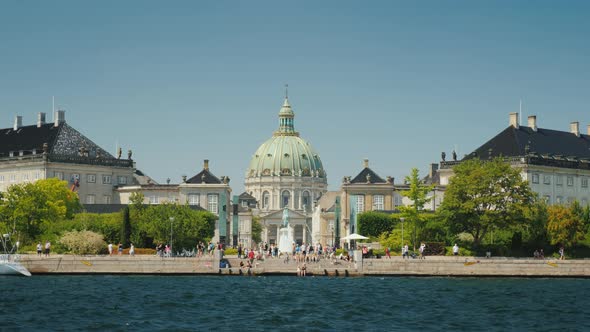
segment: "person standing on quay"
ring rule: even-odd
[[[130,256],[134,256],[135,254],[135,248],[133,244],[131,242],[130,246],[129,253]]]
[[[40,256],[42,256],[42,247],[41,242],[39,242],[36,247],[37,251],[37,255]]]
[[[118,255],[122,255],[123,251],[123,246],[120,242],[118,246]]]
[[[390,252],[390,248],[388,247],[386,247],[385,254],[386,252],[386,257],[390,259],[391,259]]]
[[[459,252],[459,248],[457,244],[455,243],[453,247],[453,254],[454,256],[458,256]]]
[[[50,253],[50,248],[51,244],[50,241],[47,241],[45,245],[45,257],[49,257]]]
[[[419,249],[420,255],[420,259],[425,259],[424,252],[426,245],[423,243],[422,242]]]
[[[562,260],[565,260],[564,248],[562,245],[559,250],[560,258],[558,259]]]
[[[109,256],[112,256],[113,250],[113,245],[114,244],[110,243],[109,242],[108,247]]]

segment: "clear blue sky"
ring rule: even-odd
[[[274,1],[3,1],[0,5],[0,119],[2,128],[10,127],[16,114],[24,115],[24,124],[33,124],[37,112],[51,112],[51,97],[56,96],[56,105],[66,110],[67,122],[113,154],[118,141],[125,151],[132,148],[138,168],[159,181],[180,182],[182,173],[191,176],[202,170],[202,159],[210,159],[214,175],[229,175],[236,195],[243,191],[244,172],[254,151],[278,126],[277,114],[283,101],[284,83],[289,83],[289,98],[296,115],[295,127],[321,154],[331,191],[340,187],[342,176],[358,174],[364,157],[370,158],[371,168],[382,176],[393,175],[399,183],[413,166],[425,173],[429,163],[440,161],[440,151],[451,152],[456,146],[460,157],[478,147],[508,125],[508,113],[518,111],[519,99],[523,100],[523,121],[527,115],[537,114],[539,127],[568,130],[570,121],[579,121],[584,133],[590,121],[590,1],[434,1],[430,2],[390,1]]]

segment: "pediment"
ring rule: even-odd
[[[272,211],[265,215],[261,215],[261,218],[266,219],[277,219],[282,220],[283,214],[283,210],[278,210],[276,211]],[[308,216],[297,211],[292,210],[288,208],[289,214],[289,219],[306,219],[309,217]]]

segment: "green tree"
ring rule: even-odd
[[[413,243],[414,251],[416,248],[417,235],[418,229],[418,225],[421,224],[420,212],[424,207],[425,204],[431,200],[431,197],[427,197],[428,193],[432,191],[435,185],[424,185],[419,176],[419,172],[417,168],[412,168],[410,175],[405,177],[405,181],[409,186],[408,190],[401,191],[401,195],[408,198],[411,202],[406,206],[401,206],[400,209],[406,220],[413,223]]]
[[[61,181],[55,178],[50,178],[37,181],[33,183],[28,183],[18,184],[10,186],[3,196],[4,199],[0,202],[0,214],[5,223],[4,228],[15,229],[19,234],[20,239],[26,244],[34,240],[41,234],[43,224],[52,223],[65,218],[69,219],[73,217],[75,212],[78,212],[81,208],[77,194],[69,190],[66,181]]]
[[[252,241],[256,243],[261,243],[262,241],[261,235],[262,231],[262,226],[260,222],[260,217],[258,216],[254,216],[252,220]]]
[[[132,230],[130,216],[130,210],[128,206],[127,206],[123,209],[122,214],[122,223],[121,232],[120,243],[122,243],[124,247],[128,247],[130,244],[130,238]]]
[[[392,216],[388,214],[382,212],[372,211],[368,211],[359,214],[357,218],[358,218],[358,223],[359,233],[365,236],[376,237],[380,236],[383,232],[390,232],[394,228],[396,221],[400,221],[397,219],[394,220]]]
[[[440,215],[446,223],[453,234],[465,232],[473,236],[473,243],[477,246],[491,229],[505,230],[524,221],[531,205],[535,200],[535,195],[531,190],[527,181],[523,180],[519,170],[513,168],[501,159],[497,158],[490,161],[483,161],[476,159],[465,161],[454,167],[455,175],[451,178],[445,193],[445,198],[439,211]]]
[[[577,201],[574,201],[570,206],[558,205],[553,205],[548,207],[548,212],[547,231],[552,245],[562,245],[570,248],[574,246],[585,238],[584,212]]]

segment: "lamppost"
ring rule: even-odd
[[[334,240],[335,242],[334,235],[334,221],[332,221],[334,220],[330,221],[330,228],[332,235],[332,247],[334,247]]]
[[[173,255],[172,245],[173,241],[173,222],[175,218],[171,216],[169,219],[170,219],[170,226],[171,224],[170,233],[170,252],[171,258]]]
[[[401,246],[403,250],[404,245],[403,241],[404,229],[403,227],[405,218],[404,217],[400,217],[401,225],[402,225],[401,240]]]

